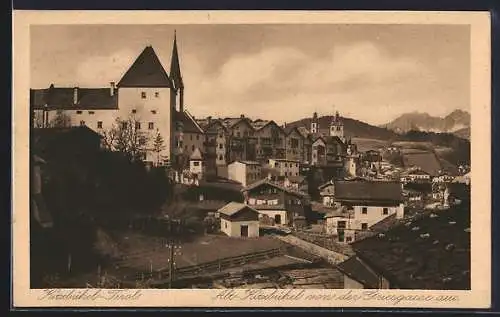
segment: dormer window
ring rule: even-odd
[[[153,114],[156,114],[158,112],[155,110],[151,110],[152,115]]]
[[[137,110],[135,109],[133,109],[132,112],[134,114],[136,114]]]
[[[155,97],[158,98],[159,98],[159,92],[155,92]]]
[[[142,91],[144,92],[141,92],[141,97],[142,99],[146,99],[146,92]]]
[[[76,111],[77,114],[82,114],[82,111],[78,110],[80,111]]]

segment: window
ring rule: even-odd
[[[219,155],[219,160],[222,161],[223,160],[223,156],[221,155]]]
[[[127,122],[122,122],[122,128],[125,129],[127,128]]]
[[[221,143],[219,143],[219,149],[223,149],[223,144]]]
[[[83,121],[80,121],[80,126],[85,126],[85,121],[81,120]]]
[[[151,110],[152,115],[153,114],[156,114],[158,112],[155,110]]]
[[[352,242],[352,237],[350,236],[348,237],[346,237],[346,242],[349,242],[347,243]]]
[[[237,137],[240,137],[241,136],[240,132],[235,133],[237,134]]]
[[[76,111],[77,114],[82,114],[82,111]]]
[[[141,97],[142,99],[146,99],[146,92],[142,91],[144,92],[141,92]]]
[[[153,130],[154,128],[154,123],[153,122],[149,122],[148,124],[148,128],[149,130]]]
[[[187,145],[184,145],[184,149],[187,150]]]
[[[193,163],[194,166],[199,166],[200,164],[200,162],[196,161],[194,162]]]
[[[196,135],[196,139],[199,140],[199,135]]]
[[[338,221],[337,223],[337,227],[343,229],[347,228],[346,227],[346,221]]]
[[[136,114],[137,110],[135,109],[134,108],[131,112],[134,114]]]
[[[194,151],[195,150],[195,146],[193,144],[192,146],[192,151]]]
[[[136,130],[140,130],[141,129],[141,125],[140,122],[135,122],[135,128]]]
[[[225,228],[227,228],[227,222],[226,221],[224,222]]]
[[[97,123],[97,127],[98,129],[102,129],[102,126],[103,122],[102,121],[98,121]]]
[[[91,115],[96,114],[94,113],[96,112],[92,111],[87,112]]]
[[[155,97],[158,98],[159,98],[159,92],[155,92]]]
[[[363,230],[367,230],[368,228],[368,224],[366,223],[362,223],[361,226],[362,231]]]
[[[383,208],[383,215],[388,215],[388,208]]]
[[[193,135],[190,135],[190,139],[192,142],[193,138]]]
[[[367,207],[362,207],[362,214],[367,214]]]

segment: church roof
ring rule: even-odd
[[[175,89],[183,89],[184,87],[181,73],[178,52],[176,39],[176,35],[174,35],[174,40],[172,53],[170,71],[170,76],[173,83],[174,83]]]
[[[152,46],[147,46],[137,58],[130,68],[126,72],[118,84],[118,87],[172,87],[172,83],[167,73],[163,67],[159,59]]]

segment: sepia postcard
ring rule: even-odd
[[[260,11],[13,11],[13,136],[12,283],[14,307],[253,307],[488,308],[491,303],[491,151],[490,17],[488,12]]]

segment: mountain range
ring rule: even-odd
[[[463,138],[469,138],[470,130],[470,114],[466,111],[456,109],[449,114],[443,117],[432,116],[427,113],[415,112],[407,113],[402,115],[390,122],[379,127],[388,129],[398,133],[405,133],[412,130],[417,131],[422,131],[440,133],[452,133]]]

